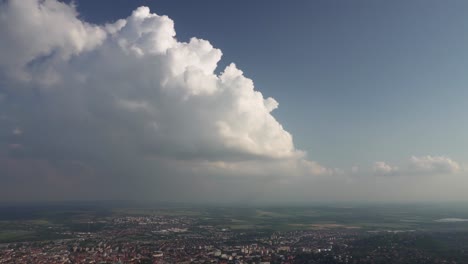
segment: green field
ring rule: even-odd
[[[453,218],[468,219],[468,204],[406,204],[394,205],[390,204],[382,205],[326,205],[278,207],[197,206],[193,207],[188,206],[130,205],[120,206],[117,202],[111,205],[101,204],[84,204],[12,207],[0,208],[0,243],[4,242],[60,238],[61,231],[95,232],[104,228],[105,222],[115,217],[155,215],[170,217],[178,217],[183,216],[195,219],[201,225],[209,225],[236,231],[255,230],[281,231],[298,230],[320,230],[341,229],[379,232],[380,231],[468,231],[468,222],[437,222],[438,219]]]

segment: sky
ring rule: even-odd
[[[102,200],[125,199],[186,202],[269,203],[298,203],[340,201],[467,201],[468,195],[464,187],[468,185],[468,122],[464,121],[467,113],[468,79],[468,3],[464,1],[294,1],[214,1],[104,0],[100,1],[4,0],[0,2],[0,189],[0,201],[59,200]]]

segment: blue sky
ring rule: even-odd
[[[466,192],[468,156],[467,90],[468,80],[468,1],[293,1],[233,1],[79,0],[73,1],[0,0],[0,129],[0,200],[127,199],[158,199],[176,201],[289,201],[293,202],[343,200],[413,201],[468,200]]]
[[[349,166],[372,163],[376,159],[398,161],[413,155],[446,155],[466,161],[468,125],[464,120],[468,110],[465,103],[468,93],[468,19],[466,15],[468,5],[467,1],[296,1],[290,4],[283,1],[238,1],[232,2],[206,1],[194,3],[179,1],[83,1],[77,1],[78,11],[85,20],[96,23],[109,22],[128,15],[129,11],[141,5],[149,6],[155,13],[167,15],[174,20],[178,39],[184,42],[194,36],[208,40],[223,51],[223,57],[218,70],[222,70],[227,63],[234,62],[254,81],[257,89],[267,96],[271,96],[279,101],[281,107],[273,113],[293,136],[297,146],[307,151],[312,158],[330,166]]]

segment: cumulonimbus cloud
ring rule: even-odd
[[[233,63],[217,74],[216,69],[223,53],[205,40],[193,38],[188,42],[177,41],[173,22],[170,18],[151,13],[148,7],[139,7],[127,18],[105,25],[94,25],[80,20],[74,6],[54,0],[10,0],[1,2],[0,17],[0,72],[2,82],[0,107],[4,115],[1,140],[4,146],[14,144],[21,147],[14,151],[19,155],[78,159],[91,156],[110,158],[121,153],[145,157],[201,162],[198,166],[209,164],[226,169],[247,163],[255,171],[253,161],[259,166],[272,165],[275,160],[299,174],[330,174],[331,170],[305,158],[305,152],[295,148],[292,137],[270,113],[279,106],[275,99],[264,97]],[[16,129],[23,133],[11,136],[11,131]]]

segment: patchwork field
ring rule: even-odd
[[[172,216],[184,216],[197,219],[199,224],[240,231],[247,230],[258,230],[273,231],[351,229],[366,232],[383,232],[426,231],[468,231],[468,222],[458,219],[468,219],[468,204],[451,204],[361,205],[324,205],[280,207],[269,207],[203,206],[134,204],[127,203],[121,204],[115,202],[110,204],[102,203],[79,203],[63,205],[59,204],[43,205],[28,205],[6,206],[0,207],[0,242],[53,239],[67,237],[65,231],[80,232],[92,232],[101,230],[105,225],[106,221],[118,216],[147,216],[151,215]]]

